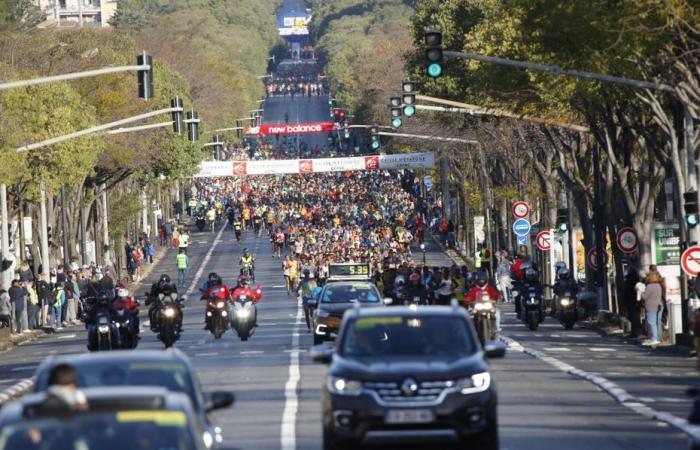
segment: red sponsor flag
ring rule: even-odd
[[[365,156],[365,166],[366,170],[377,170],[379,167],[379,156],[375,155],[371,156]]]
[[[305,160],[300,160],[299,163],[299,169],[300,173],[312,173],[313,171],[313,160],[307,159]]]
[[[246,161],[234,161],[233,164],[233,175],[247,175],[247,166]]]

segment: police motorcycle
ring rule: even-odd
[[[205,208],[201,208],[197,210],[195,220],[195,224],[199,232],[205,231],[204,230],[207,225],[207,221],[206,212],[204,209]]]
[[[228,290],[223,286],[218,287],[218,288],[211,290],[207,299],[206,316],[209,331],[213,334],[215,339],[220,339],[227,329],[229,321],[227,308],[228,300]]]
[[[528,328],[532,331],[536,331],[541,323],[544,321],[545,313],[545,308],[542,287],[537,278],[537,273],[533,268],[528,268],[525,275],[526,279],[522,282],[518,282],[512,292],[516,302],[516,311],[519,317]]]
[[[250,287],[248,278],[242,277],[238,288],[233,292],[229,315],[231,327],[236,331],[241,341],[247,341],[254,333],[257,323],[257,308],[256,303],[261,299],[261,288],[258,284],[254,289]]]
[[[111,300],[106,290],[101,290],[96,297],[91,299],[89,307],[83,319],[85,321],[88,332],[88,341],[87,348],[91,351],[110,351],[113,347],[113,339],[114,329],[112,321]]]
[[[253,280],[255,279],[254,274],[254,267],[255,255],[250,255],[247,248],[244,248],[242,252],[243,254],[239,261],[240,269],[239,275],[245,277],[246,279]]]
[[[181,308],[183,308],[186,297],[179,299],[176,291],[170,286],[164,286],[158,296],[158,307],[157,311],[158,331],[158,338],[164,345],[167,348],[171,347],[180,337],[181,332],[182,314]]]
[[[495,324],[496,312],[497,307],[494,301],[490,297],[488,292],[481,292],[481,298],[475,299],[472,305],[472,319],[482,345],[496,338],[496,328]]]

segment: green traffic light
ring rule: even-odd
[[[690,227],[694,227],[698,225],[698,215],[696,214],[688,214],[685,219],[688,226]]]
[[[398,128],[402,126],[402,119],[399,117],[394,117],[392,121],[392,125],[394,128]]]
[[[567,231],[568,227],[567,223],[561,223],[559,226],[560,231],[564,232]]]
[[[436,78],[442,75],[442,65],[436,62],[432,62],[434,63],[429,64],[427,68],[427,73],[429,77]]]
[[[415,106],[411,105],[407,105],[406,107],[405,105],[403,112],[406,116],[410,117],[415,115],[416,110]]]
[[[379,149],[380,145],[380,142],[378,141],[372,141],[371,146],[373,150]]]

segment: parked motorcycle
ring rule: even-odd
[[[236,331],[241,341],[247,341],[254,333],[257,315],[257,308],[255,304],[255,300],[249,295],[245,294],[241,294],[236,297],[232,303],[230,317],[231,325]]]
[[[216,295],[212,295],[207,301],[207,310],[206,315],[209,322],[209,329],[216,339],[220,339],[228,328],[228,313],[226,309],[227,300],[218,298]]]
[[[570,291],[566,291],[556,298],[557,306],[557,318],[566,330],[571,330],[574,326],[578,319],[578,310],[575,296]]]
[[[161,307],[158,313],[159,331],[159,338],[166,348],[170,347],[180,338],[180,315],[181,313],[180,308],[183,302],[179,302],[175,294],[164,296],[161,300]]]
[[[487,293],[484,293],[481,299],[475,301],[472,307],[473,321],[480,339],[482,346],[488,341],[495,339],[496,334],[495,329],[496,305]]]

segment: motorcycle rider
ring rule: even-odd
[[[112,307],[112,302],[108,292],[105,290],[100,290],[97,295],[92,301],[92,303],[86,314],[85,320],[86,328],[88,331],[88,340],[87,349],[90,351],[96,351],[98,347],[96,328],[98,315],[106,312],[108,314],[110,327],[112,327],[112,321],[116,314]]]
[[[250,283],[249,278],[243,275],[239,277],[237,286],[230,295],[230,299],[233,303],[239,296],[244,295],[252,299],[254,303],[256,303],[261,300],[262,296],[261,289],[258,285],[254,290]],[[255,320],[254,327],[258,327],[257,320],[257,314],[255,314]]]
[[[543,292],[541,283],[539,281],[538,272],[534,267],[530,266],[525,271],[525,279],[520,283],[518,283],[517,289],[520,291],[516,302],[515,303],[517,316],[520,317],[521,312],[524,307],[524,302],[530,289],[534,289],[535,298],[541,298]]]
[[[210,318],[207,312],[210,312],[210,308],[208,300],[214,296],[216,296],[224,300],[230,298],[230,291],[227,285],[223,283],[221,278],[216,272],[212,272],[208,275],[208,279],[199,290],[202,294],[201,299],[208,301],[205,313],[205,330],[210,330]]]
[[[418,272],[413,272],[409,277],[409,284],[407,288],[407,301],[412,302],[417,298],[417,303],[423,305],[428,304],[428,292],[425,286],[421,281],[421,276]]]
[[[254,279],[254,262],[255,258],[251,255],[249,253],[247,248],[244,248],[242,256],[239,260],[239,264],[241,268],[240,270],[240,274],[245,274],[246,271]]]
[[[242,225],[241,221],[239,217],[235,217],[233,220],[233,227],[235,234],[235,235],[237,242],[240,242],[241,235],[242,229]]]
[[[138,310],[139,305],[133,296],[130,296],[127,288],[121,283],[117,283],[116,296],[113,302],[113,307],[118,312],[122,307],[129,313],[130,327],[130,331],[137,341],[140,338],[139,334],[140,330],[140,326]]]
[[[174,298],[173,305],[176,311],[176,324],[178,332],[182,331],[182,326],[183,316],[181,306],[181,300],[178,296],[177,290],[174,284],[166,283],[160,287],[156,302],[158,305],[158,309],[155,311],[159,311],[162,306],[162,299],[167,296],[170,296]],[[159,315],[155,315],[156,323]]]
[[[557,298],[558,298],[567,293],[571,293],[572,299],[576,299],[578,292],[578,285],[572,278],[569,271],[567,267],[562,267],[558,272],[557,276],[557,280],[553,288],[553,292]],[[556,312],[559,308],[558,300],[554,306],[552,313]]]
[[[476,277],[476,283],[467,293],[464,298],[465,302],[469,305],[471,305],[476,301],[481,300],[485,294],[495,303],[501,298],[499,291],[492,285],[488,282],[485,272],[479,272]],[[500,310],[496,306],[495,311],[495,325],[497,331],[501,331],[500,322]]]
[[[148,312],[150,323],[150,327],[153,332],[158,332],[158,312],[161,306],[160,298],[160,294],[162,294],[165,286],[169,286],[171,282],[170,276],[167,274],[162,274],[157,282],[153,284],[145,302],[146,306],[150,306]],[[176,295],[178,290],[174,287],[169,288],[173,290]]]
[[[211,323],[212,313],[214,309],[212,302],[222,301],[226,303],[228,301],[230,293],[228,287],[224,285],[220,285],[218,286],[213,286],[209,288],[206,296],[207,304],[205,312],[205,325],[204,330],[211,330]]]
[[[204,282],[202,286],[199,290],[202,295],[201,299],[205,299],[210,288],[217,286],[221,286],[223,283],[220,276],[215,272],[210,272],[207,277],[207,281]]]

